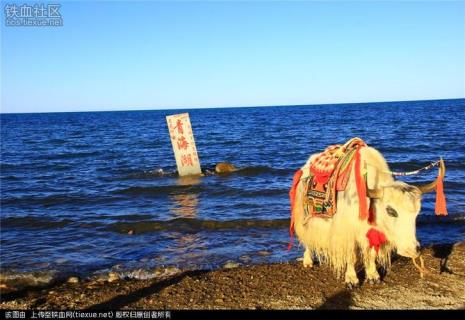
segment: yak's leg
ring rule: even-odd
[[[345,283],[348,288],[351,289],[358,286],[359,284],[359,280],[356,273],[355,268],[355,255],[351,255],[347,261],[347,266],[345,276]]]
[[[368,257],[365,257],[364,262],[365,262],[366,280],[368,283],[373,284],[380,283],[380,277],[378,271],[377,273],[376,264],[376,252],[374,249],[370,249],[368,253]]]
[[[304,253],[303,260],[303,266],[306,268],[311,268],[313,267],[313,263],[311,251],[306,247],[306,249]]]

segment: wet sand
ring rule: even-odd
[[[41,289],[24,289],[17,291],[2,285],[0,309],[167,309],[171,310],[176,309],[465,309],[465,243],[436,245],[423,249],[422,254],[429,273],[422,279],[410,259],[399,257],[394,259],[392,267],[384,277],[382,283],[371,285],[363,282],[363,271],[359,276],[362,280],[361,287],[350,290],[346,289],[342,279],[337,279],[326,265],[316,265],[311,269],[303,268],[302,263],[297,261],[286,263],[248,266],[210,271],[186,271],[160,279],[142,280],[118,280],[110,282],[96,279],[82,280],[76,283],[60,283],[50,287]]]

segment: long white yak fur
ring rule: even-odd
[[[359,202],[355,179],[355,165],[352,164],[350,176],[345,191],[339,191],[337,195],[337,213],[331,218],[312,217],[305,219],[303,204],[304,190],[303,180],[299,181],[296,190],[296,197],[293,211],[295,222],[295,232],[298,239],[306,250],[304,257],[304,265],[312,265],[311,256],[315,256],[322,262],[328,262],[339,278],[346,271],[346,282],[359,284],[354,269],[357,258],[361,258],[367,271],[367,279],[372,278],[379,281],[379,276],[376,270],[376,263],[386,269],[390,268],[391,254],[396,245],[389,241],[381,246],[377,254],[374,249],[369,247],[369,242],[366,235],[371,226],[366,220],[359,219]],[[385,159],[377,150],[371,147],[365,147],[360,150],[362,169],[366,162],[367,176],[367,188],[374,189],[383,186],[396,184],[391,174]],[[308,176],[309,166],[317,154],[313,154],[301,169],[303,173],[302,177]],[[366,198],[368,205],[370,199]]]

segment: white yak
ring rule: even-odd
[[[355,178],[355,165],[352,166],[349,180],[344,191],[337,191],[337,211],[331,218],[315,217],[305,217],[303,200],[304,194],[304,180],[300,180],[296,186],[294,203],[292,211],[294,218],[294,228],[298,239],[305,249],[303,260],[304,267],[313,267],[312,256],[317,257],[320,261],[327,262],[339,277],[345,272],[345,283],[350,288],[359,285],[359,280],[356,273],[355,266],[358,257],[363,262],[366,273],[366,281],[370,283],[377,283],[381,280],[377,270],[377,263],[385,269],[389,268],[393,249],[402,256],[414,258],[419,256],[420,248],[416,235],[416,218],[420,211],[422,193],[433,191],[439,179],[427,185],[419,186],[413,186],[403,182],[394,180],[385,159],[376,149],[367,146],[360,149],[360,158],[362,163],[366,163],[367,177],[367,201],[374,201],[376,213],[376,226],[370,225],[367,220],[359,219],[359,201]],[[372,228],[383,233],[387,241],[379,247],[378,253],[370,244],[366,234]],[[301,169],[304,177],[308,172],[310,164],[318,154],[313,154]],[[440,175],[444,176],[445,166],[441,159],[440,166]]]

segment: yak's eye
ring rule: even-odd
[[[398,215],[397,211],[390,206],[388,205],[386,208],[386,210],[389,216],[390,215],[392,217],[398,217]]]

